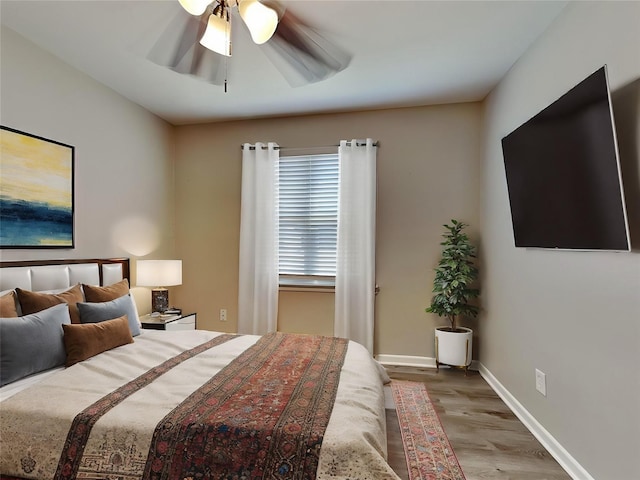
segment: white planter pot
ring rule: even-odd
[[[473,331],[465,327],[458,327],[457,332],[447,331],[449,327],[440,327],[435,329],[435,341],[436,365],[443,364],[459,367],[468,367],[472,359],[472,343]]]

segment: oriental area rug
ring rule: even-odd
[[[465,480],[465,477],[423,383],[399,380],[392,380],[391,388],[397,412],[410,480]]]

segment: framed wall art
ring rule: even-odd
[[[74,248],[74,159],[75,147],[0,125],[0,248]]]

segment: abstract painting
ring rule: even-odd
[[[0,248],[74,248],[74,148],[75,147],[6,127],[0,125]]]

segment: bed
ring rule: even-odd
[[[59,303],[34,314],[22,313],[20,301],[16,302],[18,318],[0,318],[3,376],[15,367],[6,356],[12,354],[30,364],[46,354],[28,355],[31,340],[41,333],[16,336],[11,329],[31,322],[57,339],[51,341],[58,350],[62,341],[65,353],[64,364],[38,370],[0,386],[0,473],[4,478],[67,479],[274,479],[399,479],[387,463],[383,384],[387,379],[383,369],[360,344],[339,338],[275,333],[263,336],[230,334],[200,330],[171,332],[139,329],[135,302],[121,288],[128,284],[129,262],[125,259],[42,262],[0,262],[0,300],[12,295],[21,300],[36,292],[44,297],[60,295],[79,285],[83,292],[81,301]]]

